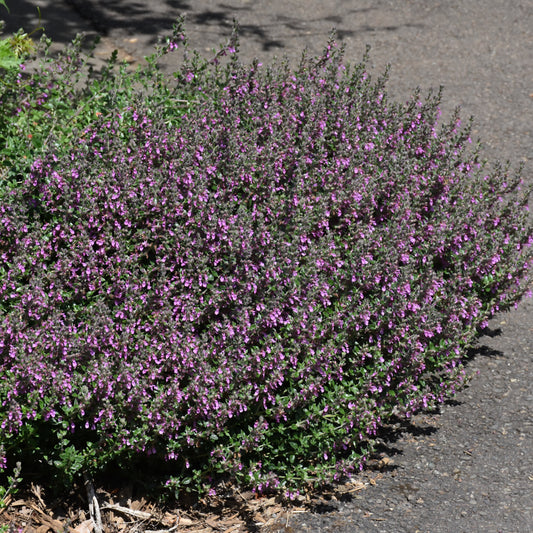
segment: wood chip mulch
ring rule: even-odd
[[[9,525],[9,533],[196,533],[259,533],[292,532],[291,520],[296,514],[327,508],[336,502],[350,500],[353,495],[378,482],[382,475],[380,471],[389,468],[393,461],[387,457],[372,459],[365,472],[353,477],[352,481],[299,497],[292,501],[270,495],[260,496],[250,491],[244,492],[228,488],[227,495],[206,497],[195,503],[183,508],[166,507],[144,498],[132,498],[133,490],[131,485],[119,490],[95,489],[96,502],[90,505],[82,490],[74,492],[63,499],[49,500],[44,489],[36,484],[13,497],[8,496],[0,512],[0,525]]]

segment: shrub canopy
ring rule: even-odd
[[[242,66],[235,58],[214,68],[199,60],[187,61],[171,80],[159,79],[150,90],[131,83],[126,101],[114,77],[108,100],[125,104],[99,114],[70,141],[68,153],[51,142],[20,182],[0,190],[0,458],[45,464],[62,484],[83,472],[95,473],[117,465],[130,468],[141,460],[168,474],[162,480],[173,489],[208,490],[224,477],[261,490],[279,487],[287,491],[343,477],[363,464],[378,429],[397,415],[407,415],[448,398],[464,380],[462,360],[489,317],[519,301],[530,278],[531,232],[526,213],[528,195],[520,192],[520,177],[499,164],[489,171],[476,152],[468,152],[469,128],[461,128],[457,115],[449,125],[437,126],[440,92],[422,101],[417,92],[407,104],[389,103],[385,91],[386,75],[372,82],[364,64],[344,65],[342,51],[331,41],[320,58],[305,58],[295,70],[282,61],[263,68],[257,63]],[[170,98],[171,94],[186,95],[186,105]]]

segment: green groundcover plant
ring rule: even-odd
[[[143,70],[132,74],[113,60],[99,73],[87,70],[78,44],[30,71],[9,68],[3,88],[0,126],[2,182],[0,188],[0,467],[8,471],[18,461],[54,479],[57,488],[67,486],[83,474],[93,476],[110,471],[149,471],[156,483],[175,493],[211,491],[222,481],[286,494],[344,478],[364,464],[379,428],[396,416],[405,416],[449,398],[464,381],[464,355],[490,317],[518,302],[530,281],[532,232],[527,219],[528,192],[521,189],[520,173],[498,164],[488,169],[476,150],[468,150],[470,130],[455,116],[449,124],[438,125],[440,93],[398,104],[386,99],[386,75],[372,81],[364,62],[349,66],[332,38],[319,58],[303,57],[297,69],[278,61],[269,66],[239,63],[234,38],[208,62],[188,52],[180,24]],[[186,54],[175,74],[167,77],[157,68],[158,57],[184,45]]]

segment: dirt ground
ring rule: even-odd
[[[104,59],[116,48],[121,57],[137,65],[150,52],[158,37],[169,30],[175,17],[185,12],[190,45],[206,55],[229,36],[234,18],[240,22],[240,58],[247,63],[255,57],[266,64],[275,56],[286,56],[295,64],[305,46],[314,54],[321,52],[333,27],[346,46],[347,61],[358,62],[367,44],[371,44],[371,65],[377,73],[391,63],[389,97],[405,100],[417,85],[424,91],[444,85],[444,118],[458,105],[464,118],[475,115],[474,135],[481,137],[488,160],[509,159],[516,165],[523,162],[525,180],[532,184],[533,52],[533,1],[473,0],[395,0],[154,0],[147,2],[128,0],[21,0],[8,2],[12,10],[8,30],[23,25],[28,31],[39,22],[35,5],[40,6],[43,26],[58,43],[68,42],[78,31],[104,36],[96,55]],[[383,443],[374,464],[351,484],[288,508],[270,500],[256,500],[247,495],[228,506],[220,500],[190,516],[175,510],[166,515],[143,501],[128,501],[127,496],[96,492],[102,506],[116,505],[102,511],[111,531],[229,531],[296,532],[468,533],[477,532],[527,533],[533,530],[533,301],[528,299],[511,312],[493,318],[489,332],[472,352],[467,371],[473,375],[470,385],[436,414],[419,414],[408,424],[399,424],[383,436]],[[33,495],[32,505],[38,509],[28,512],[28,499],[0,516],[0,522],[17,517],[26,508],[28,531],[48,532],[68,522],[59,510],[49,516],[50,504]],[[78,525],[89,517],[79,512],[72,523],[72,531],[85,532]],[[137,515],[116,509],[118,500]],[[88,503],[80,497],[80,508]]]

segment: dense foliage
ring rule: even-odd
[[[14,99],[36,94],[44,79],[68,105],[46,107],[47,97],[13,113],[21,122],[40,112],[40,129],[51,115],[65,126],[31,151],[31,168],[21,168],[0,187],[0,467],[17,460],[47,469],[61,484],[117,465],[126,471],[142,461],[167,474],[163,482],[172,489],[208,490],[223,478],[262,490],[274,488],[289,491],[346,476],[363,463],[378,429],[395,415],[407,415],[451,396],[462,382],[464,353],[493,314],[516,303],[528,286],[532,231],[527,222],[527,194],[520,191],[520,176],[499,165],[490,170],[468,149],[469,128],[462,128],[457,117],[448,125],[437,126],[440,93],[421,101],[417,93],[406,105],[387,101],[384,77],[372,82],[364,64],[345,66],[341,50],[331,41],[320,58],[305,58],[295,70],[284,63],[240,65],[235,55],[223,65],[190,59],[168,80],[153,65],[149,73],[158,83],[144,83],[124,69],[106,71],[81,87],[42,70],[18,80],[28,90],[10,94]],[[178,30],[166,51],[181,42]]]

